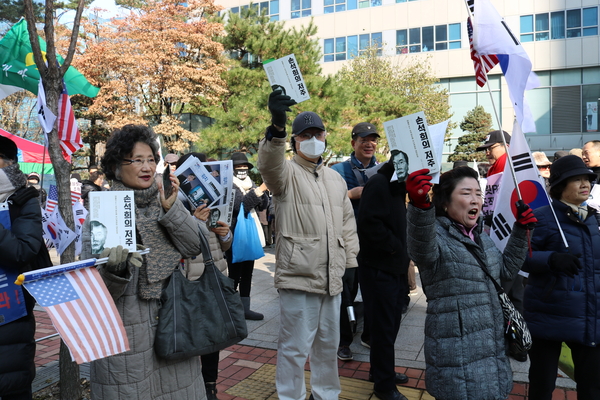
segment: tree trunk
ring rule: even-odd
[[[82,391],[80,381],[80,372],[79,365],[71,361],[71,356],[68,348],[62,340],[61,341],[59,356],[60,395],[60,399],[65,400],[80,400]]]

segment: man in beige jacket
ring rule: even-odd
[[[279,400],[305,400],[304,366],[310,354],[312,398],[318,400],[337,400],[340,392],[336,353],[339,340],[339,322],[342,286],[342,278],[346,268],[357,267],[356,257],[359,247],[353,210],[347,194],[346,183],[337,172],[323,166],[321,155],[325,148],[326,131],[320,117],[314,112],[302,112],[293,121],[291,144],[295,154],[292,160],[285,160],[286,140],[286,113],[295,102],[276,88],[268,98],[273,121],[259,147],[258,168],[275,201],[276,227],[276,258],[275,285],[280,295],[280,323],[276,383]]]

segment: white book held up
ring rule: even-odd
[[[430,175],[437,173],[440,169],[440,162],[434,149],[434,144],[430,135],[424,112],[419,112],[410,115],[389,121],[383,123],[390,149],[394,158],[394,164],[396,172],[400,181],[404,181],[407,175],[415,171],[425,168],[430,170]],[[401,159],[402,157],[407,165],[406,169],[399,170],[399,164],[395,161]]]
[[[267,75],[267,77],[271,86],[278,85],[284,88],[284,94],[286,94],[298,103],[310,99],[307,88],[304,81],[294,54],[292,54],[264,64],[262,65]]]
[[[90,204],[89,211],[89,216],[91,232],[92,250],[92,254],[100,254],[104,248],[111,248],[120,245],[131,251],[136,251],[135,212],[134,191],[96,191],[89,193]]]

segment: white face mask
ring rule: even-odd
[[[311,139],[299,142],[299,148],[302,153],[307,157],[313,159],[311,158],[316,158],[320,157],[323,153],[325,149],[325,142],[322,141],[313,136]]]

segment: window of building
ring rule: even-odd
[[[324,0],[324,12],[325,14],[344,11],[349,10],[353,10],[357,8],[357,0]]]
[[[441,25],[418,28],[404,29],[396,31],[396,54],[401,54],[423,52],[438,50],[456,49],[461,47],[461,23],[455,24]]]
[[[324,39],[324,62],[340,61],[354,58],[363,53],[371,46],[375,46],[378,48],[377,53],[378,57],[382,55],[382,33],[373,33],[369,34],[356,35],[345,37]]]
[[[291,0],[291,19],[309,16],[311,15],[311,0]]]
[[[581,9],[574,9],[549,13],[544,13],[533,15],[520,16],[520,34],[521,42],[541,41],[552,39],[560,39],[577,37],[598,35],[598,7],[590,7]]]
[[[382,0],[359,0],[358,3],[358,8],[364,8],[380,6],[382,5]]]
[[[272,21],[276,21],[279,20],[279,0],[269,0],[271,1],[266,1],[254,4],[259,8],[260,13],[266,12],[264,13],[269,16]],[[249,5],[245,5],[241,7],[232,7],[229,11],[236,14],[240,14],[240,12],[248,9]]]
[[[418,1],[416,0],[396,0],[396,3],[403,3],[411,1]]]

